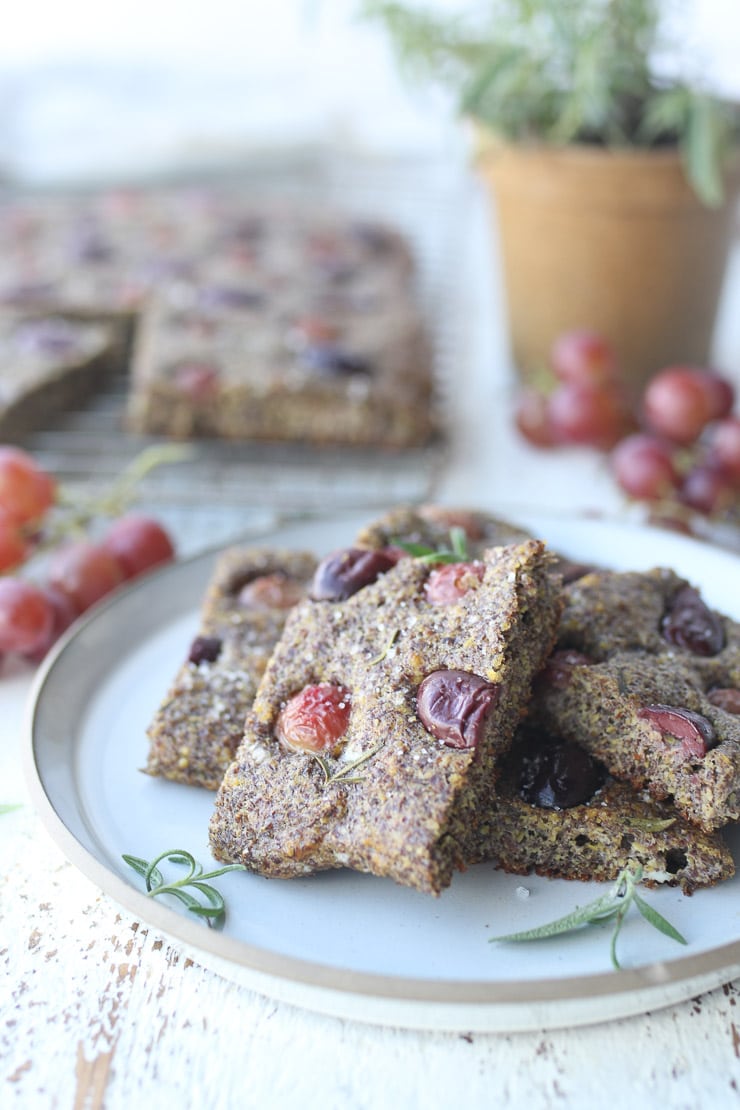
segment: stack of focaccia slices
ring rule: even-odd
[[[611,581],[612,576],[553,557],[520,530],[485,513],[431,508],[396,510],[363,529],[352,548],[325,558],[315,571],[311,555],[237,548],[224,556],[204,602],[202,629],[152,726],[149,772],[219,790],[210,831],[213,854],[265,875],[288,877],[334,867],[351,866],[435,893],[447,886],[455,869],[489,859],[505,870],[587,880],[614,878],[630,859],[641,863],[646,882],[678,884],[687,892],[731,876],[733,860],[719,832],[698,824],[647,782],[626,782],[622,770],[583,748],[589,735],[586,719],[565,729],[553,706],[579,658],[573,642],[581,625],[596,634],[591,609],[603,612],[604,598],[585,596],[595,580]],[[466,557],[452,564],[407,554],[400,545],[448,551],[451,528],[466,532]],[[733,622],[725,622],[729,644],[723,658],[701,663],[706,673],[726,674],[735,639]],[[223,642],[210,660],[208,640]]]

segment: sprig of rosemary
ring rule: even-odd
[[[172,895],[187,907],[190,912],[206,919],[208,926],[222,921],[225,915],[225,902],[220,892],[206,881],[220,876],[231,871],[246,870],[243,864],[231,864],[205,873],[202,867],[189,852],[179,849],[164,851],[151,862],[133,855],[123,854],[122,858],[134,870],[144,878],[147,894],[152,897],[164,894]],[[166,882],[158,865],[165,860],[172,863],[181,864],[189,868],[188,874],[178,880]],[[186,886],[195,890],[206,902],[201,902],[197,896],[187,891]]]
[[[640,896],[636,889],[643,876],[643,867],[632,861],[620,873],[609,891],[593,901],[550,923],[517,933],[491,938],[491,942],[517,942],[538,940],[569,932],[589,924],[600,924],[610,920],[614,921],[610,947],[611,962],[616,971],[621,968],[616,952],[617,940],[627,913],[633,903],[648,923],[665,935],[684,945],[688,943],[678,930]]]
[[[495,0],[459,6],[451,15],[440,14],[432,5],[386,0],[361,0],[361,14],[384,25],[404,69],[411,78],[445,86],[455,95],[460,113],[481,122],[493,135],[514,142],[555,144],[584,143],[614,147],[645,148],[674,144],[680,148],[688,178],[704,204],[717,205],[723,197],[722,173],[726,157],[737,143],[740,117],[737,104],[709,92],[699,70],[696,81],[689,73],[697,68],[697,57],[670,30],[676,0]],[[662,72],[653,63],[668,52],[675,58],[675,77]]]
[[[435,549],[427,545],[396,539],[391,540],[392,545],[399,547],[423,562],[431,565],[462,562],[468,560],[467,538],[464,530],[459,527],[452,527],[450,531],[450,546]]]
[[[384,745],[380,743],[354,760],[343,765],[338,769],[333,771],[329,762],[326,758],[316,753],[310,753],[321,768],[325,777],[324,785],[329,785],[336,782],[347,783],[355,783],[361,781],[363,776],[353,776],[352,772],[376,755]]]

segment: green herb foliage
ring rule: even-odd
[[[665,935],[682,944],[687,944],[686,939],[660,914],[638,894],[636,888],[643,876],[643,868],[635,863],[631,863],[621,871],[610,891],[595,900],[550,923],[517,933],[491,938],[491,942],[515,942],[540,940],[578,929],[589,924],[599,924],[612,920],[614,924],[610,947],[611,963],[616,970],[621,969],[616,952],[616,944],[625,918],[632,903],[651,925]]]
[[[6,813],[11,812],[20,808],[20,803],[14,804],[0,804],[0,815]]]
[[[189,852],[182,850],[167,850],[150,862],[142,858],[126,854],[121,857],[125,862],[144,878],[147,894],[151,897],[166,894],[171,895],[185,905],[190,912],[206,919],[208,925],[221,924],[225,915],[225,902],[220,892],[206,881],[216,878],[230,871],[245,870],[242,864],[228,865],[205,873],[202,867]],[[189,870],[185,877],[167,883],[158,865],[163,861],[186,866]]]
[[[666,50],[664,28],[677,0],[507,0],[488,0],[455,17],[433,14],[416,5],[380,0],[364,0],[363,13],[384,23],[407,71],[415,78],[432,78],[455,91],[460,111],[480,122],[497,135],[514,142],[586,143],[617,147],[679,146],[692,187],[707,205],[722,201],[722,160],[740,132],[740,111],[684,77],[668,79],[655,73],[655,60]]]
[[[450,531],[450,546],[437,549],[419,543],[407,542],[400,539],[393,539],[390,543],[401,548],[424,563],[432,565],[463,562],[468,559],[466,534],[461,527],[453,527]]]

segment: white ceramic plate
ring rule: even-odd
[[[674,889],[652,892],[646,897],[688,937],[686,949],[650,928],[638,915],[628,920],[620,940],[621,972],[610,970],[608,927],[592,927],[577,934],[528,945],[490,944],[490,937],[547,921],[598,895],[599,886],[505,875],[484,863],[457,877],[438,900],[376,878],[345,871],[283,882],[234,872],[215,881],[226,897],[228,913],[223,930],[210,929],[186,911],[144,896],[140,880],[121,860],[123,852],[150,858],[167,848],[186,848],[208,865],[207,826],[214,798],[208,792],[150,778],[139,771],[146,761],[146,727],[195,632],[199,602],[215,556],[205,555],[161,571],[118,595],[73,632],[38,675],[30,722],[26,765],[33,796],[52,836],[74,864],[135,915],[159,929],[201,963],[268,995],[336,1015],[421,1029],[517,1030],[585,1024],[665,1006],[740,975],[740,878],[687,898]],[[740,561],[730,554],[671,534],[622,524],[542,517],[524,520],[559,550],[579,559],[631,570],[669,564],[701,587],[709,603],[740,618]],[[269,542],[323,552],[350,542],[359,522],[350,519],[296,524],[271,533]]]

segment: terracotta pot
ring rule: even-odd
[[[545,364],[554,338],[567,329],[585,327],[599,331],[613,344],[628,382],[636,389],[659,369],[672,363],[705,364],[709,361],[713,328],[726,264],[738,183],[734,173],[727,187],[728,200],[720,210],[703,206],[687,183],[677,151],[609,150],[576,145],[560,148],[490,145],[479,156],[479,169],[492,188],[501,246],[513,358],[525,380]]]

